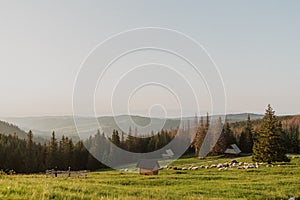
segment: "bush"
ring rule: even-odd
[[[2,170],[0,170],[0,178],[1,178],[5,175],[7,174]]]

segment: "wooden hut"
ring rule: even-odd
[[[158,175],[158,172],[160,168],[159,164],[157,160],[149,159],[143,159],[139,161],[136,166],[138,168],[140,168],[140,174],[143,175]]]
[[[231,144],[229,148],[227,148],[225,152],[224,152],[227,157],[234,157],[238,156],[241,152],[241,151],[237,145],[235,144]]]
[[[162,154],[162,157],[165,158],[172,158],[174,155],[173,151],[171,149],[167,149],[166,152],[166,154]]]

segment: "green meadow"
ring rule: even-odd
[[[0,199],[106,199],[155,199],[159,200],[166,199],[288,199],[292,197],[300,197],[300,156],[290,156],[292,159],[290,163],[277,163],[272,167],[268,167],[264,165],[260,165],[258,169],[244,169],[230,168],[221,171],[215,168],[192,170],[182,170],[166,169],[160,170],[158,176],[145,176],[139,175],[137,169],[134,173],[115,171],[117,170],[106,170],[88,173],[87,178],[81,177],[66,177],[60,174],[57,178],[51,177],[46,178],[45,174],[19,175],[0,175]],[[183,158],[173,162],[171,166],[179,168],[194,166],[209,165],[216,163],[222,163],[230,161],[230,159],[211,157],[204,160],[200,160],[196,158]],[[251,157],[243,157],[235,159],[240,162],[251,162]]]

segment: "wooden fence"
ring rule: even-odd
[[[86,178],[88,174],[91,171],[87,170],[74,171],[66,170],[68,171],[57,170],[51,169],[53,170],[46,170],[46,178],[49,177],[59,177],[57,176],[66,177],[82,177]]]

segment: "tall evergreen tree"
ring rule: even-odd
[[[71,167],[76,170],[83,169],[87,169],[88,158],[89,154],[84,145],[82,141],[79,141],[79,142],[75,144],[74,149],[74,156],[73,165],[72,163]]]
[[[29,172],[33,172],[35,168],[36,160],[34,158],[34,151],[33,147],[34,149],[33,142],[33,135],[31,130],[30,130],[27,135],[26,148],[25,154],[26,154],[25,158],[25,162],[26,170]]]
[[[120,146],[120,144],[121,144],[119,135],[118,130],[113,130],[112,139],[111,137],[112,144],[113,142],[116,146]]]
[[[120,140],[121,144],[120,143],[121,146],[120,147],[124,149],[125,147],[125,135],[123,131],[121,133],[121,142]]]
[[[223,154],[225,151],[229,146],[230,145],[236,143],[236,141],[230,126],[229,122],[225,122],[225,123],[222,130],[221,134],[216,144],[215,145],[212,150],[212,154]]]
[[[154,151],[155,149],[155,142],[156,144],[154,132],[152,131],[150,139],[147,147],[147,151],[150,152]]]
[[[57,141],[54,130],[52,133],[52,137],[51,137],[48,149],[47,166],[47,167],[52,168],[57,167],[58,163],[57,154],[58,156],[58,145]]]
[[[250,153],[252,152],[253,144],[253,129],[250,117],[250,115],[248,115],[248,119],[247,120],[246,125],[240,136],[239,142],[239,146],[242,152],[246,153]]]
[[[253,155],[252,160],[258,162],[267,162],[269,163],[279,161],[289,161],[286,155],[286,147],[284,141],[284,134],[281,123],[275,114],[275,112],[269,104],[266,110],[261,127],[256,135],[255,133],[253,151]]]
[[[200,124],[197,131],[195,138],[193,143],[195,151],[195,155],[197,156],[199,155],[199,151],[203,142],[207,132],[206,125],[204,124],[204,120],[202,115],[200,118]]]
[[[126,143],[126,150],[130,151],[131,152],[135,151],[134,144],[134,136],[132,136],[132,131],[131,127],[129,127],[128,136],[125,143]]]
[[[207,112],[206,119],[206,124],[205,125],[206,131],[208,131],[210,124],[210,118],[208,113]]]
[[[285,128],[285,142],[287,147],[287,151],[290,153],[296,153],[296,154],[300,153],[300,138],[299,127],[300,126],[292,124]]]

